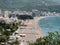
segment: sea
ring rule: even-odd
[[[52,16],[48,17],[45,18],[41,19],[40,19],[38,23],[44,34],[44,35],[48,35],[48,32],[51,32],[60,31],[60,16]]]

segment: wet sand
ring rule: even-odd
[[[41,28],[40,27],[38,23],[39,21],[40,20],[46,17],[45,16],[41,17],[36,17],[34,18],[35,22],[35,27],[36,31],[39,35],[38,39],[39,37],[43,37],[44,35],[44,33],[43,33]]]

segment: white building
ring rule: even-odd
[[[8,19],[9,15],[10,13],[11,15],[11,11],[6,10],[5,12],[4,10],[4,17],[7,17]]]
[[[15,11],[11,14],[16,14],[23,15],[27,14],[28,15],[32,15],[32,12],[22,11]]]
[[[2,14],[2,10],[0,8],[0,14]]]

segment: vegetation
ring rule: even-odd
[[[56,31],[57,32],[51,33],[53,32],[49,32],[48,34],[49,35],[42,38],[37,39],[35,43],[30,43],[30,45],[60,45],[60,33]]]
[[[17,37],[15,41],[10,44],[12,45],[19,45],[19,42]]]
[[[12,35],[12,33],[16,31],[18,28],[19,27],[15,24],[14,23],[10,24],[6,24],[6,22],[4,21],[0,21],[0,43],[3,42],[7,42],[9,38],[10,35]]]
[[[17,15],[17,18],[20,19],[24,20],[29,19],[33,19],[33,17],[29,15]]]
[[[32,9],[37,9],[41,11],[56,11],[56,12],[60,12],[60,1],[58,1],[56,0],[56,1],[55,0],[17,0],[17,1],[16,0],[14,1],[13,0],[5,0],[5,1],[4,0],[0,0],[0,9],[7,9],[7,10],[12,10],[13,11],[13,10],[16,10],[19,9],[19,10],[31,11]],[[56,1],[57,1],[57,2]]]

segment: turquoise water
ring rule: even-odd
[[[39,25],[41,28],[44,34],[47,35],[48,32],[60,31],[60,16],[50,16],[52,17],[47,17],[40,20],[39,21]]]

